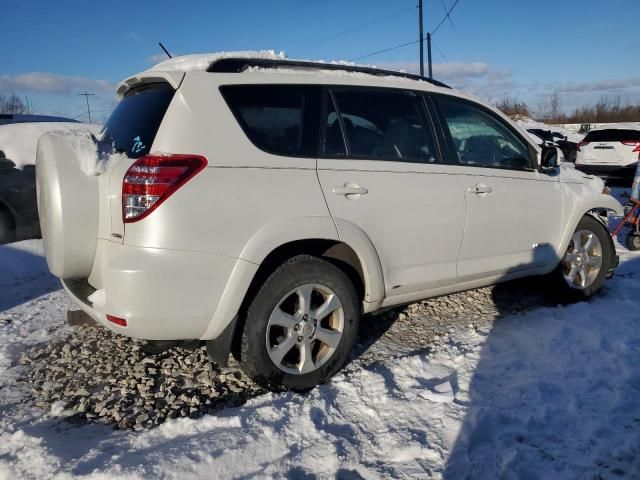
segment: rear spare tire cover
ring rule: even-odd
[[[46,258],[50,271],[56,276],[63,279],[88,277],[92,268],[96,251],[98,231],[98,177],[86,174],[82,169],[81,162],[87,162],[88,152],[80,152],[73,146],[82,143],[92,142],[90,134],[86,133],[87,138],[77,138],[85,132],[72,132],[71,137],[63,132],[51,132],[40,137],[36,157],[36,187],[39,217]]]

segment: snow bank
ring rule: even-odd
[[[26,165],[34,165],[36,157],[37,141],[42,134],[54,131],[65,131],[77,133],[90,132],[96,134],[103,128],[99,125],[93,125],[80,123],[60,122],[35,122],[33,123],[21,123],[2,125],[0,127],[0,148],[5,154],[6,158],[14,162],[18,168],[22,168]]]

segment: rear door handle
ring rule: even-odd
[[[476,184],[475,186],[467,188],[470,193],[479,194],[487,194],[492,192],[494,190],[489,186],[481,184]]]
[[[356,184],[348,183],[341,187],[335,187],[332,189],[332,193],[338,195],[343,195],[347,196],[352,195],[364,195],[368,193],[368,189],[359,186]]]

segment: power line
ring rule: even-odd
[[[445,15],[449,18],[449,23],[450,21],[451,27],[455,30],[453,31],[457,31],[452,19],[449,15]],[[447,12],[447,8],[444,2],[444,0],[440,0],[442,6],[445,13],[446,14]]]
[[[459,2],[461,0],[455,0],[455,1],[451,8],[447,11],[445,15],[439,23],[431,33],[434,35],[446,20],[448,17],[450,20],[450,15]]]
[[[354,57],[348,61],[353,61],[383,53],[390,51],[407,46],[415,44],[420,42],[420,38],[419,40],[416,40],[398,45],[388,48],[369,53],[358,57]]]
[[[85,93],[80,93],[77,95],[85,96],[87,107],[87,112],[90,125],[92,123],[91,118],[91,113],[89,101],[89,96],[93,96],[96,94],[92,93],[84,92]]]
[[[358,60],[394,50],[418,43],[427,39],[426,35],[425,37],[412,41],[404,43],[387,48],[376,51],[350,59],[349,61],[353,61]],[[433,36],[450,15],[459,2],[461,0],[455,0],[455,1],[451,8],[447,11],[445,15],[435,28],[430,35]]]
[[[366,23],[361,24],[350,29],[342,31],[319,40],[319,42],[323,42],[334,38],[348,34],[353,32],[382,22],[389,19],[394,18],[401,15],[414,10],[415,7],[409,7],[409,8],[401,10],[389,15],[377,19]]]
[[[436,41],[432,41],[433,45],[435,46],[439,53],[442,57],[445,62],[449,62],[448,58],[447,58],[443,52],[438,46],[435,42]]]

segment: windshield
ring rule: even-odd
[[[165,83],[144,85],[144,86],[130,91],[119,103],[109,118],[103,130],[103,141],[112,144],[115,151],[126,154],[130,158],[138,158],[148,153],[152,145],[161,122],[175,92],[171,86]]]

